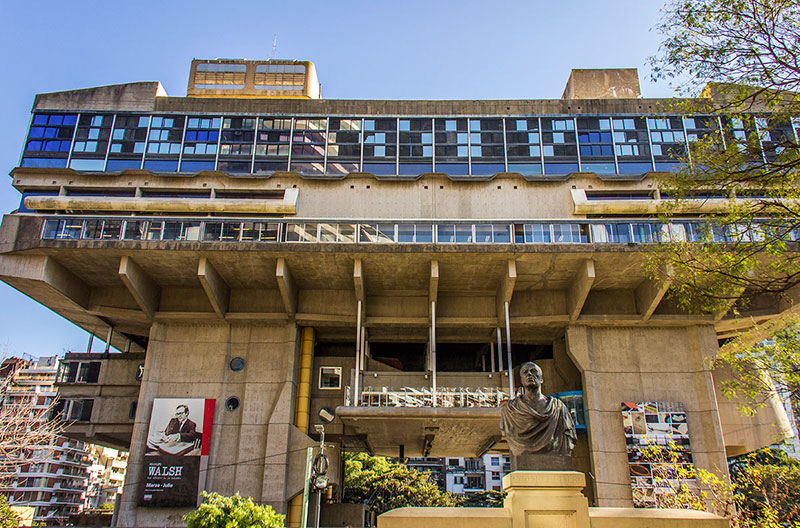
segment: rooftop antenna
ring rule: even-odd
[[[276,55],[277,43],[277,33],[274,37],[274,40],[272,50],[272,57],[270,58],[274,59]]]

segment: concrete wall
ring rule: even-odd
[[[757,409],[754,415],[745,414],[741,409],[742,405],[756,406],[761,402],[748,402],[741,396],[729,397],[724,394],[721,389],[722,384],[733,376],[729,368],[717,367],[714,371],[714,379],[717,396],[720,420],[724,435],[726,453],[729,457],[741,455],[781,441],[783,436],[778,425],[779,420],[774,409],[766,402],[766,406]]]
[[[217,402],[214,419],[208,477],[206,489],[229,495],[237,492],[285,512],[292,486],[284,485],[293,479],[289,469],[296,463],[289,455],[298,439],[298,433],[293,424],[296,375],[297,333],[294,324],[271,325],[255,324],[231,325],[221,322],[208,324],[156,323],[152,327],[126,480],[132,491],[138,489],[151,409],[154,398],[215,398]],[[176,509],[137,508],[138,492],[123,494],[119,517],[119,526],[148,526],[181,525],[181,518],[188,510]],[[242,405],[234,412],[225,409],[224,402],[230,396],[239,396]],[[245,359],[245,369],[234,373],[228,366],[233,356]]]
[[[567,328],[568,353],[581,372],[589,435],[589,450],[595,482],[596,505],[606,507],[632,507],[632,501],[624,432],[620,404],[625,401],[664,401],[681,402],[685,406],[694,462],[699,467],[721,475],[727,475],[725,451],[713,380],[707,361],[717,352],[717,338],[712,326],[704,326],[669,328],[591,327],[574,325]]]

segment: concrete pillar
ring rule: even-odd
[[[595,480],[595,498],[597,507],[629,507],[633,506],[624,431],[620,407],[622,402],[680,402],[685,406],[693,458],[696,465],[723,477],[727,476],[726,458],[713,381],[709,365],[717,350],[716,333],[711,325],[684,327],[596,327],[573,325],[567,328],[567,352],[581,373],[592,470]]]

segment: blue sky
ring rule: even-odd
[[[228,4],[203,0],[186,1],[174,0],[128,2],[81,0],[79,1],[0,2],[0,89],[3,123],[0,129],[0,169],[6,173],[17,165],[35,93],[147,80],[161,80],[169,95],[184,96],[191,58],[269,58],[277,36],[277,57],[315,61],[325,98],[406,99],[516,99],[560,98],[571,68],[639,67],[644,97],[668,97],[674,93],[666,84],[652,84],[648,79],[647,57],[657,51],[660,36],[650,29],[659,21],[662,2],[645,0],[545,2],[541,1],[474,1],[312,1],[298,2],[244,1]],[[37,356],[84,350],[89,335],[6,285],[0,283],[0,355],[26,353]],[[0,212],[7,213],[19,206],[19,194],[6,179],[0,186]]]

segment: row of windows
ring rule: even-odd
[[[377,175],[417,175],[431,171],[457,176],[478,176],[509,172],[525,175],[564,174],[582,171],[603,174],[640,174],[651,171],[674,171],[687,154],[688,143],[724,128],[727,141],[746,142],[755,137],[761,143],[766,157],[779,155],[788,140],[796,141],[795,124],[759,117],[748,120],[708,117],[595,117],[365,118],[333,117],[327,118],[246,116],[242,117],[164,115],[82,114],[34,114],[20,165],[31,167],[67,167],[82,171],[117,171],[142,168],[155,172],[198,172],[204,170],[219,170],[231,173],[270,174],[277,171],[290,171],[308,175],[338,175],[364,171]]]
[[[662,223],[646,220],[625,222],[601,220],[576,222],[498,223],[421,223],[417,224],[384,222],[366,223],[277,222],[225,220],[122,219],[71,218],[47,218],[44,223],[42,238],[56,240],[125,240],[231,242],[345,243],[488,244],[605,243],[717,242],[752,242],[764,239],[760,226],[714,226],[698,220]],[[781,239],[800,241],[800,233],[786,228],[785,232],[775,234]]]

